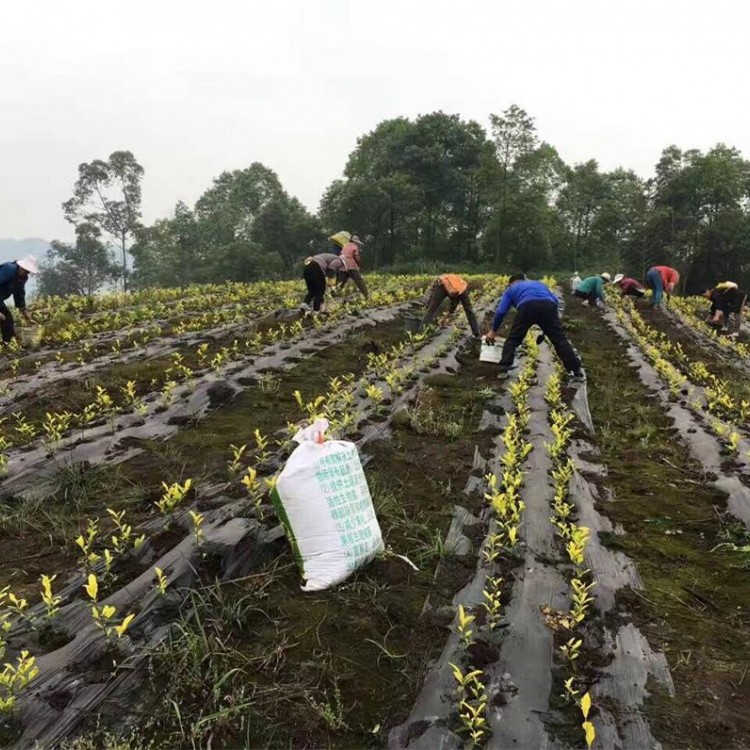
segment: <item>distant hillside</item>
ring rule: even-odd
[[[40,238],[13,239],[7,238],[0,238],[0,262],[4,262],[17,259],[30,254],[35,255],[39,261],[45,259],[47,251],[50,245],[48,241]]]

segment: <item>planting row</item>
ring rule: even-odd
[[[316,410],[333,409],[327,413],[341,422],[342,412],[351,407],[349,396],[343,395],[350,392],[343,381],[331,385],[330,393],[305,401],[300,394],[299,400],[307,416]],[[376,393],[381,394],[387,387],[397,391],[400,383],[404,383],[412,374],[396,374],[402,367],[396,358],[390,368],[386,368],[383,359],[373,362],[373,370],[377,369],[384,385],[373,383],[360,383],[359,387],[374,396],[374,402],[383,401]],[[109,609],[105,610],[105,619],[115,629],[110,633],[113,640],[119,642],[120,638],[118,628],[122,628],[122,639],[126,637],[128,630],[138,626],[139,615],[134,620],[127,620],[129,613],[107,598],[101,606],[117,608],[114,612]],[[177,485],[171,485],[164,488],[164,495],[159,502],[169,512],[173,512],[180,505],[192,488],[183,482]],[[193,530],[193,543],[197,546],[202,538],[210,540],[215,529],[210,518],[204,519],[199,511],[191,509],[195,515],[189,515]],[[241,482],[254,506],[257,501],[256,493],[260,491],[261,480],[259,469],[243,467]],[[92,553],[99,556],[91,561],[99,568],[90,572],[98,581],[107,577],[107,555],[100,547]],[[416,366],[422,368],[454,337],[451,331],[445,331],[441,336],[446,344],[439,343],[432,353],[425,352],[424,365],[418,359]],[[232,452],[231,461],[233,469],[239,471],[242,459],[246,453],[241,445]],[[90,599],[90,616],[96,619],[92,608],[100,606],[94,602],[91,593],[95,589],[90,578],[87,582],[86,598]],[[89,538],[100,540],[97,533],[82,534],[78,545],[84,554]],[[158,572],[154,570],[153,576],[155,596],[165,586]],[[408,346],[418,347],[425,342],[418,340]],[[168,580],[173,571],[166,571],[162,568],[162,574],[166,575]],[[254,459],[261,462],[264,457],[256,452]],[[262,452],[266,447],[259,442],[256,449]],[[100,627],[106,640],[108,630]],[[131,531],[127,536],[130,540],[135,533]],[[119,523],[126,523],[125,518],[119,518]],[[260,508],[255,508],[255,516]],[[145,545],[141,540],[139,547]],[[75,611],[81,611],[79,605]],[[106,613],[111,613],[111,617],[107,617]],[[95,540],[94,545],[101,543]],[[110,514],[114,522],[114,514]]]

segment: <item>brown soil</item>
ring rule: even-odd
[[[750,635],[750,579],[737,568],[741,560],[731,553],[712,552],[723,528],[719,510],[726,508],[726,497],[707,485],[700,466],[693,461],[660,405],[642,384],[628,362],[625,348],[596,311],[570,304],[570,317],[580,325],[573,337],[587,368],[590,405],[597,430],[594,441],[601,454],[596,459],[607,466],[607,479],[597,479],[611,490],[611,500],[597,509],[626,530],[626,535],[606,535],[607,546],[624,551],[636,564],[645,584],[644,592],[625,591],[619,601],[627,606],[654,649],[663,651],[668,659],[677,692],[674,699],[668,697],[655,685],[647,707],[655,737],[667,748],[738,748],[750,746],[750,682],[743,677],[747,667],[745,644]]]

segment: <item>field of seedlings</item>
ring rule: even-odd
[[[610,295],[605,310],[590,308],[564,293],[564,323],[588,373],[586,383],[570,384],[549,345],[532,329],[508,378],[499,381],[495,365],[483,363],[460,308],[447,322],[415,334],[406,331],[431,277],[367,275],[372,297],[338,296],[320,316],[300,313],[300,282],[216,285],[46,300],[33,311],[42,324],[41,340],[0,355],[0,704],[0,747],[126,750],[197,748],[378,748],[421,750],[576,748],[750,748],[750,404],[750,343],[717,337],[702,321],[705,300],[674,299],[665,311]],[[292,549],[270,498],[298,431],[320,417],[330,422],[329,436],[357,444],[386,549],[337,587],[305,593]],[[470,276],[473,305],[485,330],[508,277]]]

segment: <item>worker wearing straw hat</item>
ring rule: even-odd
[[[22,259],[0,264],[0,328],[3,343],[7,344],[16,336],[13,316],[5,303],[6,299],[13,296],[15,306],[28,323],[34,323],[26,307],[25,292],[25,286],[30,275],[38,272],[38,262],[34,256],[29,255]]]
[[[339,274],[339,291],[343,290],[350,278],[352,279],[359,290],[365,298],[369,298],[369,292],[361,272],[362,261],[361,260],[361,250],[363,243],[358,236],[354,235],[347,244],[344,245],[341,251],[340,256],[344,264],[344,271]]]
[[[645,290],[639,282],[633,278],[627,277],[622,274],[616,274],[614,279],[612,282],[613,286],[617,286],[620,290],[622,296],[632,296],[638,298],[643,298],[645,295]]]

